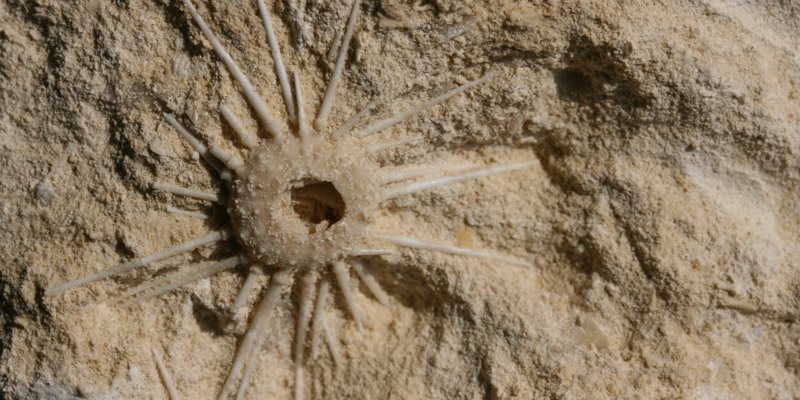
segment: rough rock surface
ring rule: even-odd
[[[339,304],[328,312],[345,361],[336,368],[326,352],[308,366],[307,386],[311,398],[440,399],[618,398],[787,399],[800,397],[800,29],[800,3],[789,1],[570,1],[384,0],[366,1],[331,124],[336,126],[374,97],[389,99],[369,119],[385,116],[489,69],[500,73],[493,81],[393,129],[391,135],[418,132],[432,143],[387,153],[385,163],[434,160],[444,155],[492,161],[497,148],[525,150],[540,163],[524,172],[445,189],[409,200],[388,212],[414,234],[525,255],[535,262],[535,270],[421,252],[376,259],[368,265],[391,296],[391,307],[382,307],[361,288],[355,299],[367,317],[360,333]],[[140,271],[45,298],[44,289],[204,233],[223,213],[206,222],[166,213],[165,204],[200,210],[204,204],[151,191],[150,182],[161,180],[211,190],[217,183],[159,115],[168,110],[188,120],[207,143],[228,143],[232,135],[215,109],[224,98],[243,116],[251,113],[237,88],[178,0],[99,1],[0,1],[0,156],[5,176],[0,182],[0,381],[4,398],[166,398],[150,349],[160,348],[184,398],[213,398],[223,380],[245,323],[224,318],[244,272],[230,272],[128,308],[99,303],[156,272],[220,257],[228,250],[205,248]],[[307,103],[317,105],[329,73],[328,51],[347,14],[349,1],[286,0],[270,2],[288,66],[302,70]],[[284,109],[254,1],[197,1],[200,10],[278,114]],[[283,299],[248,394],[254,398],[290,398],[293,381],[294,302]]]

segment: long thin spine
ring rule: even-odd
[[[387,248],[358,248],[356,249],[352,249],[348,251],[348,255],[353,257],[364,256],[369,256],[392,255],[396,253],[395,249]]]
[[[256,342],[263,334],[263,329],[270,317],[271,313],[283,287],[289,282],[289,271],[282,270],[273,275],[264,297],[256,310],[255,316],[248,329],[240,345],[226,380],[218,398],[221,400],[228,398],[234,387],[234,384],[246,361],[258,352],[261,346],[261,339],[256,347]],[[247,379],[249,374],[244,374],[240,383],[240,387],[247,385]]]
[[[237,173],[240,173],[242,168],[243,168],[244,164],[240,157],[239,157],[232,152],[221,147],[214,145],[209,148],[209,152],[225,164],[228,169]]]
[[[332,108],[339,80],[341,76],[347,54],[354,29],[356,20],[360,9],[360,0],[355,0],[340,49],[338,55],[336,63],[328,87],[326,91],[317,117],[315,120],[315,127],[320,133],[325,129],[330,112]]]
[[[423,140],[423,136],[414,136],[414,137],[396,140],[383,143],[372,146],[367,149],[367,153],[372,154],[385,150],[396,147],[404,146],[405,145],[418,142]]]
[[[254,134],[246,130],[239,119],[230,109],[226,104],[221,104],[219,108],[221,114],[237,136],[242,144],[250,150],[258,145],[258,139]]]
[[[371,101],[362,109],[349,119],[339,128],[334,132],[333,137],[334,139],[338,139],[345,134],[351,131],[351,130],[359,120],[371,110],[374,106],[380,102],[380,99],[375,98]]]
[[[249,297],[254,287],[256,281],[261,274],[261,267],[257,265],[251,266],[247,276],[232,307],[231,312],[233,314],[237,314]]]
[[[189,0],[184,0],[183,3],[189,11],[196,23],[212,46],[219,57],[226,65],[236,81],[238,82],[251,106],[253,107],[257,115],[266,128],[268,132],[278,139],[283,137],[277,122],[269,110],[265,102],[256,91],[248,79],[242,72],[225,49]]]
[[[461,165],[447,166],[438,166],[418,168],[407,170],[397,171],[385,174],[381,178],[381,184],[389,184],[436,173],[442,173],[443,171],[447,173],[458,172],[470,169],[476,168],[476,166],[472,164],[459,164]]]
[[[201,267],[188,274],[181,274],[182,276],[172,283],[160,287],[130,301],[126,305],[146,300],[168,292],[177,288],[207,277],[228,269],[238,266],[246,261],[243,256],[234,256],[210,265]]]
[[[176,279],[191,275],[193,275],[196,271],[196,266],[191,266],[191,267],[183,269],[175,273],[149,280],[139,285],[128,289],[121,293],[116,297],[106,301],[107,304],[111,305],[119,303],[140,293],[156,288],[162,287],[170,282],[174,281]]]
[[[327,279],[323,278],[320,284],[314,309],[311,331],[311,349],[309,358],[312,360],[316,359],[318,353],[319,341],[319,336],[322,325],[322,322],[325,304],[330,287],[330,283]]]
[[[257,357],[256,357],[258,353],[254,352],[249,355],[247,362],[245,364],[244,369],[242,373],[242,383],[238,386],[235,398],[235,400],[243,400],[247,390],[247,386],[244,382],[248,381],[251,374],[253,366]],[[254,346],[259,347],[261,346],[259,338],[256,342]]]
[[[295,366],[295,385],[294,400],[302,400],[304,396],[303,395],[303,389],[302,391],[303,385],[303,370],[302,366],[297,365],[299,366]]]
[[[271,19],[268,11],[263,0],[258,0],[257,3],[267,35],[268,42],[270,47],[278,78],[283,94],[290,120],[295,121],[294,102],[285,67],[284,66],[278,42],[272,26]]]
[[[463,173],[451,176],[446,176],[430,179],[393,189],[386,190],[382,195],[382,200],[388,200],[396,197],[410,194],[446,185],[496,174],[504,173],[526,168],[535,164],[533,161],[528,161],[511,164],[499,165],[484,168],[476,171]]]
[[[208,219],[207,215],[201,212],[197,212],[185,210],[177,208],[171,206],[167,206],[166,211],[174,214],[204,220]]]
[[[362,263],[358,261],[351,261],[351,267],[361,279],[376,299],[383,305],[387,307],[389,306],[389,301],[388,296],[373,276],[367,271],[365,269]]]
[[[334,62],[337,54],[337,49],[339,49],[340,42],[342,38],[343,31],[337,30],[328,52],[326,56],[326,60],[330,62]]]
[[[443,253],[457,255],[467,256],[505,262],[514,265],[529,267],[533,266],[527,261],[513,257],[484,251],[449,245],[422,241],[414,238],[391,235],[378,234],[376,237],[387,242],[403,247],[412,248]]]
[[[238,400],[243,400],[245,395],[250,376],[253,370],[258,353],[263,345],[263,341],[265,340],[265,333],[263,332],[264,326],[258,329],[259,333],[252,345],[252,350],[245,361],[243,372],[237,391],[235,399]],[[266,325],[266,320],[262,322]]]
[[[221,174],[225,168],[221,162],[208,153],[208,148],[204,145],[193,135],[172,115],[168,113],[164,113],[164,118],[190,145],[211,167]]]
[[[343,262],[339,261],[335,263],[334,262],[332,270],[345,300],[345,302],[359,330],[363,329],[361,321],[361,316],[355,303],[349,283],[349,275],[348,275]]]
[[[153,189],[167,192],[178,195],[215,202],[221,204],[225,204],[222,198],[219,194],[206,192],[188,188],[186,188],[172,184],[160,182],[154,182],[152,185]]]
[[[227,231],[221,230],[212,232],[201,237],[182,243],[148,256],[124,263],[98,273],[89,275],[74,281],[68,282],[45,291],[45,295],[50,296],[54,295],[71,288],[119,274],[186,252],[193,250],[201,246],[227,239],[228,234]]]
[[[311,274],[306,274],[301,280],[301,286],[299,309],[297,315],[297,324],[294,349],[295,353],[295,400],[302,400],[303,394],[303,367],[305,362],[304,357],[304,349],[306,341],[310,314],[315,285],[315,276]]]
[[[247,383],[251,374],[257,358],[258,352],[257,350],[251,352],[247,359],[242,373],[242,377],[236,393],[235,400],[243,400],[246,392],[247,387]],[[253,345],[254,349],[259,349],[262,347],[265,334],[261,334],[256,339]]]
[[[332,334],[326,320],[323,315],[322,320],[322,325],[323,333],[335,364],[337,365],[341,365],[341,357],[336,344],[335,339]]]
[[[356,134],[361,137],[365,137],[376,133],[404,121],[417,114],[441,103],[493,77],[493,74],[487,74],[480,78],[469,82],[430,100],[398,114],[380,121],[368,127],[364,130]]]
[[[237,257],[225,259],[219,262],[206,265],[194,265],[180,270],[174,273],[148,280],[141,284],[128,289],[121,293],[116,297],[107,301],[108,304],[115,304],[144,292],[150,292],[146,297],[136,299],[136,301],[140,301],[176,288],[181,285],[172,286],[166,290],[159,290],[169,286],[169,282],[182,282],[181,286],[187,284],[225,269],[230,268],[246,261],[243,256],[237,256],[241,257],[239,263],[231,264],[231,260]],[[153,289],[160,292],[154,294]]]
[[[308,127],[305,114],[304,105],[304,101],[302,93],[299,71],[295,71],[294,76],[294,82],[295,92],[297,97],[296,101],[297,113],[297,118],[298,134],[299,134],[305,155],[309,155],[309,137]]]
[[[171,400],[179,400],[179,396],[177,392],[175,383],[170,373],[166,367],[162,357],[159,351],[153,346],[152,351],[153,355],[156,362],[157,368],[167,390],[169,396]]]

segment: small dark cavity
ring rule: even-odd
[[[589,97],[598,90],[594,83],[592,78],[574,67],[561,70],[555,71],[555,78],[560,95],[568,99],[575,101],[585,97]]]
[[[313,227],[321,225],[326,229],[341,220],[344,215],[346,207],[344,200],[340,193],[332,183],[327,181],[319,181],[315,179],[306,179],[302,181],[291,190],[291,199],[294,211],[299,218]]]

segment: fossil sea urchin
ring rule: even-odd
[[[332,334],[328,331],[323,312],[332,279],[336,282],[349,312],[357,327],[361,328],[361,317],[352,296],[348,268],[353,269],[376,299],[385,305],[389,304],[388,296],[361,262],[365,258],[390,254],[402,248],[481,258],[527,266],[526,261],[503,254],[423,240],[418,238],[375,231],[373,221],[382,207],[393,199],[450,184],[521,169],[533,164],[528,161],[489,166],[469,165],[423,167],[403,166],[381,168],[373,155],[388,148],[403,146],[422,139],[416,136],[369,146],[364,139],[441,103],[491,78],[490,72],[408,110],[353,132],[358,120],[366,114],[373,102],[332,133],[327,130],[327,123],[359,13],[360,0],[354,1],[330,80],[312,127],[307,123],[299,76],[295,72],[292,83],[285,69],[268,11],[263,0],[257,1],[271,50],[277,76],[294,134],[281,128],[263,100],[191,3],[184,0],[184,5],[241,88],[269,138],[265,140],[243,128],[237,116],[223,104],[219,110],[246,150],[245,158],[235,152],[216,146],[207,147],[196,138],[172,115],[164,114],[165,119],[228,184],[230,196],[226,197],[160,182],[153,185],[155,189],[218,203],[227,209],[230,225],[157,253],[51,288],[46,294],[53,295],[74,287],[127,272],[200,247],[235,237],[241,248],[239,254],[206,266],[190,268],[151,280],[124,292],[116,300],[143,300],[234,267],[247,266],[251,268],[234,303],[232,314],[242,307],[253,288],[258,271],[271,272],[270,281],[253,315],[218,398],[243,397],[256,355],[261,348],[270,315],[283,289],[293,281],[300,284],[294,347],[295,377],[295,398],[302,398],[306,343],[315,354],[321,337],[327,341],[335,361],[338,356]],[[168,377],[159,353],[153,350],[160,371]],[[165,377],[170,395],[175,393],[171,380]]]

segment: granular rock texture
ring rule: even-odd
[[[388,309],[358,289],[356,299],[366,318],[360,332],[340,305],[329,310],[331,327],[343,353],[343,364],[335,366],[327,353],[309,363],[306,381],[314,398],[418,399],[607,398],[791,399],[800,397],[800,48],[800,4],[789,1],[560,1],[366,0],[331,122],[336,127],[374,97],[385,99],[369,119],[393,114],[490,69],[498,74],[493,80],[393,129],[389,136],[415,132],[431,143],[388,152],[383,162],[475,159],[490,164],[512,149],[539,161],[533,169],[445,188],[398,203],[385,217],[402,221],[421,236],[527,256],[536,269],[427,253],[408,253],[376,258],[368,265],[392,298]],[[208,144],[222,144],[234,137],[215,110],[223,99],[244,116],[250,112],[235,83],[199,34],[181,2],[165,0],[98,1],[0,1],[0,153],[5,178],[0,181],[0,382],[3,398],[166,398],[150,349],[160,348],[184,398],[215,398],[246,322],[226,316],[244,274],[236,270],[127,308],[101,302],[151,275],[225,256],[225,251],[203,248],[116,279],[93,283],[51,298],[43,295],[47,288],[207,232],[224,214],[202,221],[166,213],[165,204],[201,210],[203,203],[153,192],[151,182],[161,180],[211,190],[219,185],[160,115],[165,110],[184,117]],[[307,102],[318,104],[330,72],[329,49],[349,10],[350,1],[284,0],[269,3],[288,65],[303,70]],[[274,111],[285,110],[254,1],[196,2]],[[253,375],[251,398],[291,398],[293,302],[281,302]]]

